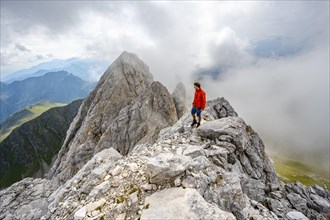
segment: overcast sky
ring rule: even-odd
[[[178,81],[184,82],[190,95],[193,91],[191,84],[194,80],[200,80],[210,99],[222,96],[228,99],[241,116],[256,129],[268,145],[298,152],[300,148],[307,152],[322,152],[327,161],[329,157],[329,1],[265,1],[179,2],[171,2],[159,1],[155,2],[65,1],[1,1],[1,73],[7,74],[16,70],[54,59],[64,59],[74,57],[101,60],[111,63],[124,50],[137,54],[149,67],[155,78],[172,90]]]

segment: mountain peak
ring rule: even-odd
[[[160,117],[160,122],[155,121],[154,127],[157,131],[165,125],[167,126],[173,123],[177,119],[175,105],[167,90],[158,85],[159,92],[149,92],[153,81],[153,77],[149,70],[148,66],[133,53],[123,52],[110,66],[101,78],[96,87],[84,101],[76,118],[70,127],[68,134],[57,159],[50,173],[51,177],[58,177],[61,181],[65,181],[73,175],[96,153],[109,146],[109,139],[113,142],[114,146],[118,146],[118,150],[124,154],[128,152],[133,145],[139,142],[144,142],[155,139],[151,135],[157,135],[157,132],[149,131],[151,125],[144,123],[141,119],[148,119],[148,112],[152,110],[146,105],[145,112],[139,113],[140,109],[137,107],[142,105],[143,101],[147,101],[151,97],[161,92],[160,101],[164,101],[163,105],[164,109],[159,109],[159,111],[169,111],[175,113],[174,119],[167,115],[168,119]],[[138,124],[130,124],[133,120],[140,115],[136,123]],[[126,136],[119,135],[118,132],[126,132]],[[121,131],[120,126],[124,126],[127,130]],[[154,101],[150,100],[151,105]]]
[[[123,51],[118,58],[120,59],[124,59],[128,57],[135,59],[138,59],[138,56],[136,54],[125,51]]]
[[[127,73],[127,72],[131,74],[143,74],[143,77],[145,77],[147,81],[153,81],[153,77],[149,70],[149,67],[141,60],[139,58],[136,54],[130,53],[125,51],[121,53],[121,54],[110,66],[106,71],[104,75],[102,76],[107,76],[110,71],[112,75]],[[119,70],[115,70],[118,69],[119,67]],[[102,77],[101,80],[99,81],[102,81]]]
[[[114,61],[112,65],[120,63],[120,64],[124,64],[134,66],[142,65],[141,66],[149,68],[144,63],[141,59],[140,61],[139,57],[136,54],[127,52],[128,51],[123,51],[118,58]]]
[[[59,78],[63,79],[68,77],[71,78],[75,78],[81,80],[82,80],[82,79],[75,75],[67,71],[63,70],[59,71],[51,71],[44,74],[40,76],[36,76],[22,80],[25,81],[29,81],[31,78],[36,79],[41,78],[39,77],[46,78],[55,78],[59,79]]]

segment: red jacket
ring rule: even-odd
[[[193,106],[195,106],[197,108],[204,109],[206,104],[206,95],[204,91],[200,88],[201,89],[195,90],[194,100],[193,101]]]

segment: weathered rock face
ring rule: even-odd
[[[64,182],[71,177],[96,153],[105,148],[113,147],[124,155],[128,153],[135,144],[142,143],[155,139],[160,129],[175,123],[177,119],[174,103],[165,87],[158,82],[151,85],[153,78],[147,67],[136,55],[124,52],[109,68],[102,77],[96,88],[83,103],[74,121],[71,125],[64,143],[55,164],[50,172],[50,177],[55,177]]]
[[[49,180],[42,179],[38,179],[26,178],[21,181],[14,184],[10,187],[1,191],[0,192],[0,219],[4,219],[8,220],[13,219],[39,219],[47,212],[49,203],[48,204],[48,199],[54,190],[51,185]]]
[[[148,206],[148,209],[142,209],[141,220],[154,219],[228,219],[228,220],[236,218],[230,213],[225,212],[221,210],[216,206],[206,202],[196,189],[189,188],[185,189],[178,187],[167,189],[157,192],[146,198],[145,204]]]
[[[241,119],[225,99],[221,98],[208,102],[207,107],[203,113],[205,120],[198,129],[190,128],[191,118],[190,113],[185,113],[174,125],[169,126],[176,118],[175,104],[166,91],[151,95],[163,88],[160,83],[155,82],[119,111],[94,145],[99,152],[95,154],[86,152],[92,156],[78,171],[63,184],[55,184],[57,177],[50,180],[24,180],[0,192],[0,219],[87,219],[170,219],[174,218],[189,219],[302,219],[330,219],[330,193],[319,186],[306,187],[298,183],[286,184],[280,183],[264,149],[262,142],[256,132]],[[140,130],[139,126],[130,124],[140,119],[152,122],[141,126],[143,131],[150,129],[155,130],[155,124],[159,120],[168,127],[161,130],[155,141],[127,142],[123,137],[133,130]],[[68,155],[67,160],[74,158],[82,147],[71,145],[77,137],[73,136]],[[169,100],[167,105],[173,105],[165,112],[158,112],[165,107],[155,100]],[[35,188],[27,188],[26,184],[39,184],[38,188],[44,191],[35,193]],[[155,133],[145,133],[149,141],[156,137]],[[173,114],[173,121],[163,121],[165,117]],[[75,123],[82,122],[87,119],[77,117]],[[116,136],[110,135],[123,126]],[[149,111],[153,111],[151,115],[140,116]],[[111,140],[107,143],[105,133]],[[86,142],[76,142],[82,145]],[[127,140],[134,140],[127,136]],[[73,123],[70,135],[74,128]]]
[[[265,152],[264,146],[261,140],[251,127],[246,125],[242,119],[237,117],[228,117],[225,119],[219,119],[204,124],[199,127],[197,131],[200,136],[215,141],[217,151],[226,151],[225,155],[221,154],[217,157],[216,153],[213,154],[214,158],[214,162],[224,167],[230,164],[234,166],[232,168],[248,175],[253,179],[260,180],[265,184],[267,183],[272,184],[279,184],[274,168],[267,156]],[[223,162],[223,158],[227,158],[227,164]],[[214,152],[214,149],[210,150]]]
[[[108,129],[103,133],[101,138],[96,147],[98,151],[110,147],[112,147],[117,150],[123,155],[127,155],[133,148],[137,144],[145,143],[149,141],[152,143],[157,140],[158,132],[159,134],[160,129],[173,125],[178,120],[174,103],[166,88],[160,82],[153,82],[144,94],[141,94],[139,97],[126,107],[121,110]],[[76,155],[77,159],[81,156]]]
[[[180,118],[187,112],[187,108],[185,104],[186,98],[186,91],[185,87],[183,83],[178,83],[178,84],[175,89],[171,95],[174,101],[177,112],[178,118]]]
[[[192,161],[191,158],[183,155],[175,155],[171,153],[162,153],[150,159],[147,162],[148,169],[151,183],[159,183],[164,182],[168,180],[170,180],[187,170],[189,166],[190,166]]]

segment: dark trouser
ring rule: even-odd
[[[196,119],[195,114],[197,114],[199,124],[201,121],[201,109],[194,106],[193,105],[191,112],[194,122]]]

